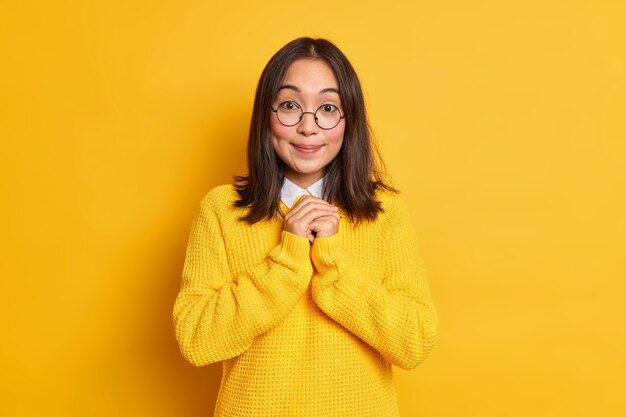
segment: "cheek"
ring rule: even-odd
[[[332,143],[340,146],[343,142],[345,130],[343,126],[342,126],[327,132],[329,133],[326,134],[327,139]]]
[[[293,127],[288,127],[281,124],[274,119],[272,119],[270,124],[270,128],[271,134],[273,140],[279,140],[279,141],[288,139],[292,134]]]

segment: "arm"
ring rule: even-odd
[[[289,312],[306,289],[312,273],[310,258],[310,245],[307,239],[283,231],[281,241],[264,259],[243,275],[233,277],[230,271],[220,223],[215,212],[212,208],[209,194],[203,201],[201,208],[192,225],[182,276],[182,285],[174,306],[174,320],[177,339],[183,356],[194,365],[200,366],[237,356],[249,348],[255,338],[276,326]]]
[[[378,351],[390,362],[405,369],[413,368],[423,361],[436,341],[438,323],[423,267],[417,251],[417,242],[406,207],[397,198],[392,200],[383,215],[381,232],[387,236],[386,247],[378,249],[384,252],[384,263],[382,276],[368,276],[356,263],[351,254],[341,247],[339,235],[315,239],[312,251],[312,260],[318,272],[312,283],[313,299],[325,313]]]

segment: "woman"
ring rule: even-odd
[[[323,39],[299,38],[287,44],[274,55],[264,69],[257,88],[248,143],[248,176],[236,177],[236,185],[219,186],[206,195],[192,227],[183,271],[182,286],[174,308],[176,335],[183,355],[192,363],[199,366],[223,360],[223,377],[214,415],[218,416],[398,416],[398,411],[392,376],[392,364],[409,370],[421,363],[436,340],[437,319],[420,259],[408,211],[395,191],[380,178],[373,152],[360,83],[349,61],[337,47]]]

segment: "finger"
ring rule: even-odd
[[[301,205],[293,209],[289,212],[290,216],[288,217],[300,218],[306,215],[310,212],[316,210],[325,210],[330,213],[335,212],[339,209],[337,207],[333,206],[322,200],[316,199],[318,200],[309,200],[305,202]]]
[[[296,204],[294,204],[290,211],[294,211],[297,212],[308,205],[313,204],[322,204],[330,207],[334,207],[332,205],[323,199],[308,195],[307,195],[297,200]]]
[[[331,215],[329,216],[321,217],[315,220],[309,225],[309,229],[314,232],[316,237],[326,237],[334,235],[338,232],[338,226],[339,220],[335,216]]]
[[[300,207],[298,209],[289,211],[285,216],[285,220],[290,221],[294,221],[298,222],[302,219],[308,216],[313,212],[323,213],[324,215],[328,215],[337,211],[337,209],[329,205],[319,204],[315,202],[312,202],[308,204]]]
[[[317,220],[323,221],[327,221],[332,222],[338,224],[341,218],[338,212],[326,212],[326,214],[321,215],[312,220],[315,221],[319,221]]]
[[[309,226],[312,230],[315,225],[325,225],[338,226],[339,222],[340,219],[336,213],[332,213],[330,214],[325,216],[321,216],[313,220],[309,225]]]
[[[307,225],[313,221],[322,217],[330,216],[335,213],[332,209],[325,207],[321,207],[312,207],[304,211],[304,210],[297,214],[295,217],[291,218],[291,222],[303,223]]]
[[[307,224],[319,217],[331,215],[337,211],[327,206],[316,205],[308,207],[290,216],[285,216],[285,221],[292,223],[303,223]]]

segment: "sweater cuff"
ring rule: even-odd
[[[283,230],[281,237],[281,243],[276,247],[272,257],[276,262],[298,273],[301,273],[307,271],[312,274],[312,268],[310,260],[310,245],[309,240],[305,237],[301,237]]]
[[[314,265],[321,274],[330,269],[344,270],[351,261],[352,256],[340,246],[340,237],[336,234],[332,236],[316,238],[314,241],[311,252],[311,257]]]

